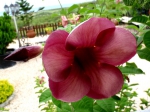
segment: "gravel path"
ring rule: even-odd
[[[18,64],[14,66],[6,69],[0,69],[0,79],[6,79],[14,86],[15,90],[15,97],[6,108],[10,109],[10,112],[40,112],[40,108],[39,110],[38,105],[39,105],[37,95],[35,93],[36,90],[34,89],[35,83],[35,77],[45,74],[40,72],[40,71],[42,68],[41,57],[37,57],[27,62],[17,63]]]
[[[6,79],[14,86],[15,90],[15,95],[14,99],[10,102],[10,104],[6,106],[6,109],[9,109],[9,112],[40,112],[40,109],[38,108],[39,104],[38,98],[36,93],[35,95],[35,92],[38,91],[34,89],[35,85],[35,77],[39,76],[43,76],[47,78],[47,76],[45,72],[41,72],[40,70],[42,70],[42,62],[41,55],[39,55],[39,56],[26,62],[16,62],[18,63],[14,66],[8,68],[2,69],[0,69],[0,80],[2,79]],[[29,42],[33,44],[34,46],[35,42],[41,41],[45,41],[46,39],[46,37],[38,37],[30,39],[29,38]],[[18,48],[18,44],[16,40],[16,44],[12,43],[9,47],[10,48]]]

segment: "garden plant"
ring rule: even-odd
[[[39,94],[39,102],[41,103],[40,107],[47,112],[114,112],[131,112],[137,110],[135,99],[139,94],[132,88],[138,85],[138,81],[137,83],[130,84],[130,75],[143,74],[145,73],[134,63],[128,62],[131,58],[137,54],[140,58],[145,60],[150,61],[150,40],[149,36],[150,34],[150,30],[146,27],[150,27],[149,16],[145,15],[132,17],[129,23],[136,22],[144,24],[143,30],[136,27],[138,33],[133,34],[128,30],[124,28],[116,27],[109,17],[101,17],[105,8],[107,11],[106,4],[101,7],[98,7],[98,0],[95,5],[93,3],[90,12],[89,9],[83,8],[80,9],[77,5],[73,5],[73,6],[66,10],[62,10],[61,14],[67,15],[68,12],[76,11],[82,16],[81,23],[77,24],[75,28],[68,25],[63,29],[59,29],[51,33],[48,38],[43,48],[33,46],[21,48],[10,55],[5,60],[21,61],[28,60],[39,55],[42,51],[42,58],[44,70],[48,74],[48,79],[49,87],[44,86],[45,82],[43,77],[41,78],[36,78],[36,88],[38,89],[37,93]],[[150,105],[146,98],[141,98],[141,104],[139,105],[141,109],[146,109]],[[130,0],[123,1],[132,5],[133,1]],[[150,96],[150,89],[144,91]]]
[[[4,15],[0,17],[0,55],[4,55],[6,52],[8,45],[13,42],[16,37],[16,33],[14,28],[12,24],[11,23],[11,18],[8,14],[4,13],[2,14]]]
[[[0,104],[4,103],[13,93],[14,91],[14,87],[11,85],[13,84],[11,84],[6,80],[0,80],[0,92],[1,90],[0,99]]]

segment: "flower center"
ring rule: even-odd
[[[84,70],[85,69],[89,68],[89,66],[90,66],[96,62],[97,63],[95,54],[94,50],[94,46],[93,48],[78,48],[76,49],[74,59],[74,63],[76,63],[80,68]]]

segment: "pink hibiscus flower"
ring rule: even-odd
[[[109,20],[105,18],[97,18],[93,17],[77,26],[70,34],[68,32],[61,30],[54,31],[47,40],[43,51],[42,58],[45,69],[49,77],[49,86],[52,93],[54,97],[65,102],[73,102],[77,101],[86,96],[96,99],[101,99],[110,97],[114,95],[120,91],[124,82],[122,73],[120,71],[116,66],[122,64],[128,60],[135,55],[136,51],[136,41],[134,36],[128,31],[124,29],[115,27],[114,23]]]
[[[61,16],[62,25],[65,27],[68,23],[68,20],[66,16]]]
[[[43,48],[39,46],[27,46],[25,47],[21,47],[13,52],[9,55],[6,57],[5,56],[5,60],[20,61],[28,61],[28,60],[33,58],[39,55],[39,53],[40,55],[43,50]]]

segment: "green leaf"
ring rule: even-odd
[[[87,13],[91,13],[100,14],[100,11],[97,9],[93,9],[88,11],[87,12]]]
[[[138,37],[137,41],[137,45],[140,45],[143,41],[143,36],[139,36],[141,37]]]
[[[93,108],[93,112],[107,112],[99,106],[100,105],[95,104]]]
[[[52,96],[52,101],[58,108],[57,107],[58,112],[71,112],[71,109],[68,103],[63,102],[59,100],[58,100]]]
[[[140,69],[136,67],[130,66],[123,66],[125,67],[121,66],[119,67],[118,67],[122,73],[123,74],[129,75],[130,74],[144,74],[144,72]]]
[[[138,32],[139,28],[135,25],[127,25],[126,28],[131,29],[137,30]]]
[[[137,69],[137,65],[133,62],[132,63],[126,62],[126,66],[136,67]]]
[[[61,15],[67,15],[67,13],[68,13],[66,9],[63,9],[60,11]]]
[[[121,98],[116,95],[115,95],[111,97],[114,98],[112,99],[119,101],[120,99]]]
[[[140,84],[137,83],[132,84],[128,85],[131,87],[132,86],[136,86]]]
[[[72,6],[68,8],[68,13],[70,13],[78,10],[79,6],[80,5],[75,4],[73,5]]]
[[[145,7],[143,8],[149,10],[150,8],[150,2],[146,2],[148,3],[145,3],[143,7]]]
[[[87,8],[83,8],[79,10],[79,13],[84,15],[85,14],[87,13],[88,9]]]
[[[145,104],[145,106],[148,106],[148,102],[149,103],[146,99],[142,98],[140,99],[142,103],[140,104]]]
[[[133,5],[135,0],[123,0],[124,4],[127,6],[132,6]]]
[[[86,97],[83,98],[79,101],[71,103],[72,107],[74,108],[75,112],[93,112],[93,104],[94,100],[90,98]]]
[[[107,99],[101,100],[97,100],[96,103],[106,112],[114,112],[115,108],[115,103],[113,98],[109,98]]]
[[[149,20],[146,24],[149,26],[150,26],[150,22]]]
[[[52,96],[52,101],[57,107],[61,108],[61,102],[63,101],[58,100]]]
[[[40,97],[39,100],[40,104],[42,102],[45,102],[51,100],[51,93],[49,88],[43,92]]]
[[[145,48],[141,50],[137,50],[137,52],[139,56],[141,59],[146,59],[144,60],[150,61],[150,50],[147,48]]]
[[[136,22],[146,24],[148,20],[148,17],[144,16],[136,16],[132,18],[129,22]]]
[[[144,0],[138,0],[137,3],[142,4],[144,3]]]
[[[146,47],[150,49],[150,31],[149,31],[147,32],[146,32],[143,38],[143,41]]]
[[[96,6],[93,4],[87,4],[87,6],[86,7],[90,10],[94,8]]]

